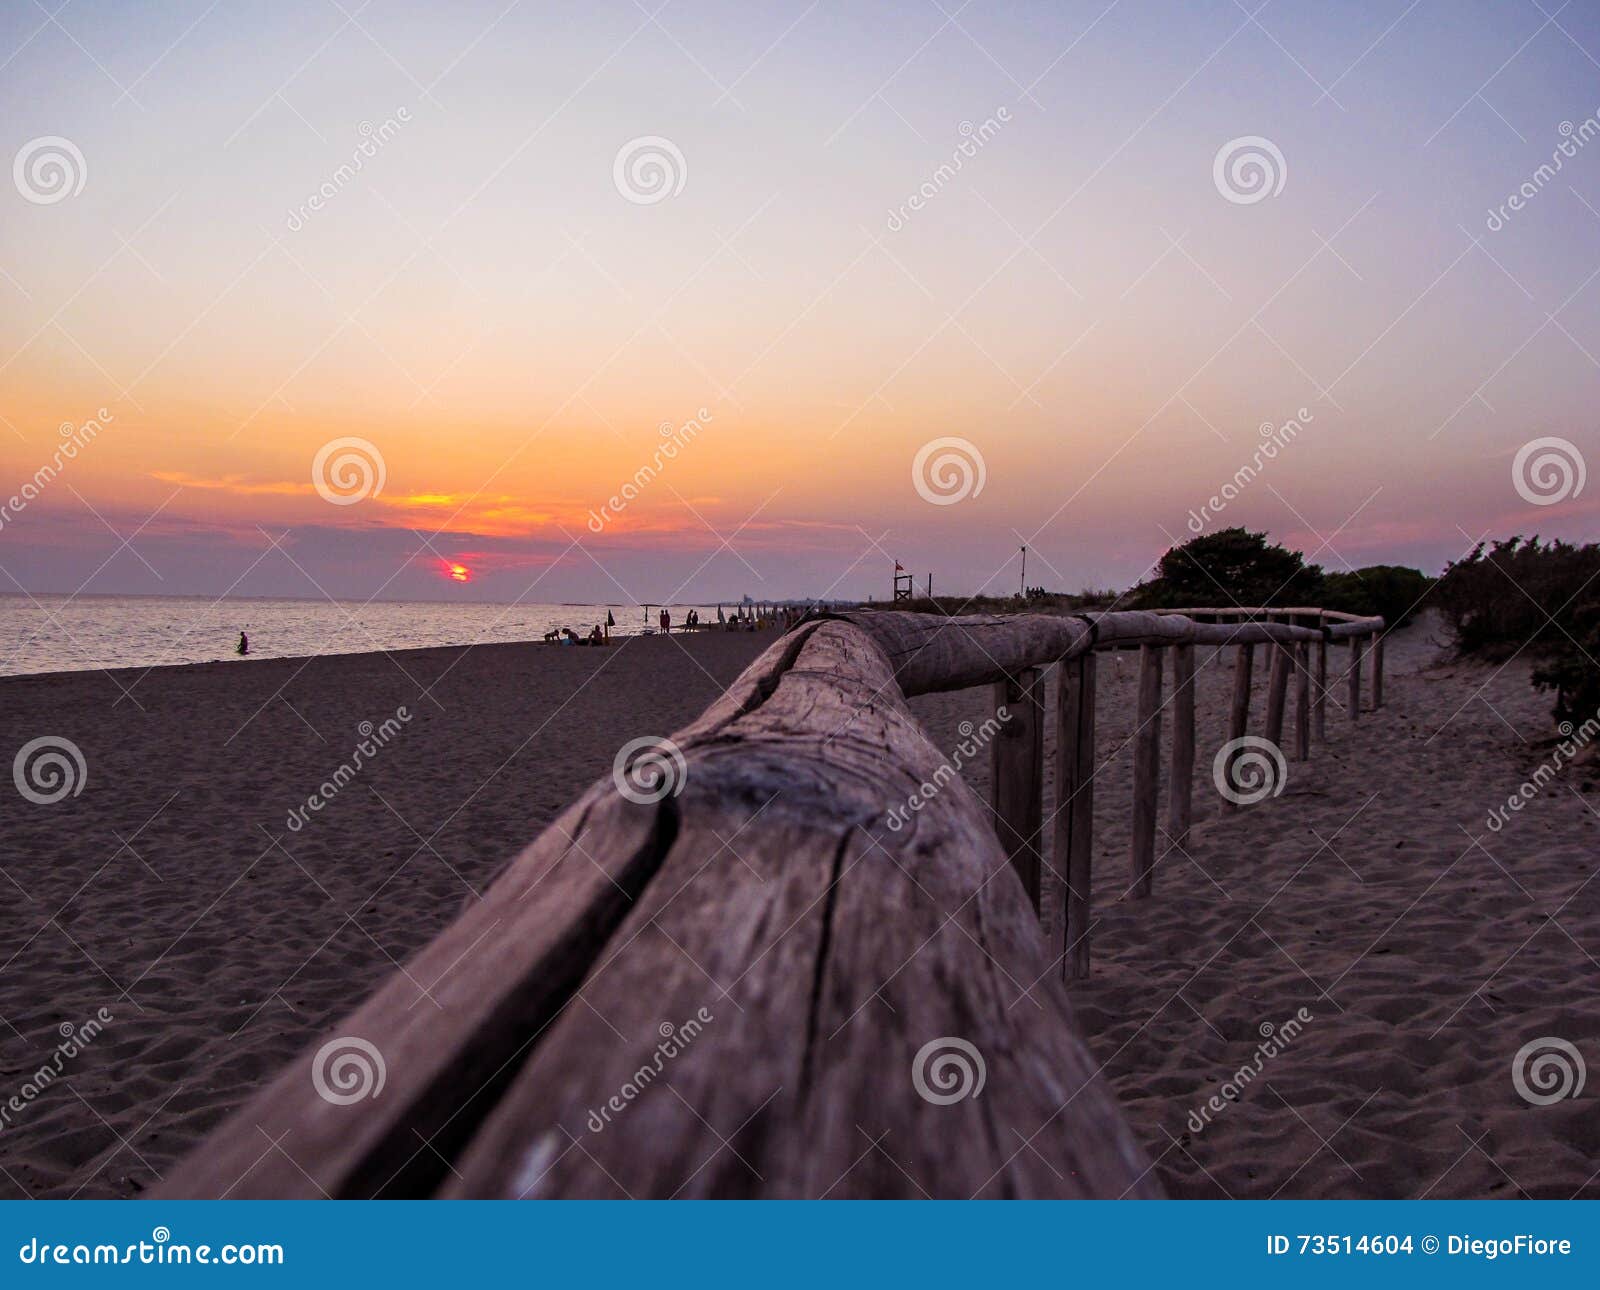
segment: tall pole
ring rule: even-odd
[[[1025,596],[1026,585],[1025,581],[1026,559],[1026,547],[1024,544],[1021,548],[1021,573],[1019,591],[1019,596]]]

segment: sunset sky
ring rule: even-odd
[[[1066,591],[1135,581],[1285,420],[1304,426],[1206,526],[1264,527],[1329,568],[1393,561],[1435,569],[1487,533],[1594,538],[1600,479],[1545,506],[1516,486],[1519,449],[1556,436],[1600,469],[1600,17],[1592,6],[1524,3],[967,3],[384,3],[75,3],[55,18],[31,3],[0,9],[0,118],[13,175],[0,200],[0,502],[54,459],[63,430],[109,414],[92,442],[0,520],[0,591],[642,601],[886,594],[894,558],[945,593],[1016,590],[1018,545],[1029,546],[1028,582]],[[382,460],[381,491],[337,505],[312,481],[319,450],[336,439],[366,440]],[[982,488],[958,499],[915,485],[918,450],[942,437],[966,440],[981,461]],[[1235,189],[1218,153],[1248,138],[1270,141],[1266,195]],[[665,164],[666,190],[626,165],[636,140]],[[592,520],[648,462],[655,473],[621,509]],[[65,193],[29,165],[51,151],[67,168]]]

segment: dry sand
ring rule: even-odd
[[[146,1189],[211,1126],[447,923],[524,843],[609,765],[627,738],[672,732],[698,713],[773,637],[713,634],[682,641],[638,640],[608,651],[505,645],[0,680],[7,755],[36,734],[66,735],[82,748],[90,771],[81,796],[35,807],[6,788],[0,859],[10,898],[0,905],[0,1104],[56,1053],[61,1031],[107,1009],[113,1020],[0,1129],[0,1195],[130,1196]],[[1310,764],[1291,763],[1284,794],[1220,819],[1209,768],[1222,739],[1228,680],[1220,665],[1201,668],[1195,838],[1160,860],[1152,899],[1125,897],[1134,656],[1102,657],[1093,979],[1072,989],[1080,1025],[1174,1196],[1600,1196],[1600,1123],[1591,1086],[1579,1098],[1531,1107],[1513,1089],[1511,1059],[1527,1040],[1556,1035],[1600,1061],[1600,907],[1592,769],[1566,769],[1498,834],[1484,820],[1548,756],[1548,701],[1528,687],[1526,663],[1495,669],[1447,662],[1426,622],[1390,640],[1387,706],[1352,725],[1337,708]],[[352,755],[361,721],[380,723],[403,704],[414,716],[303,830],[288,832],[285,817]],[[1312,1020],[1200,1133],[1186,1123],[1275,1027],[1305,1008]],[[962,720],[982,720],[985,694],[974,691],[914,701],[937,741],[952,747]],[[986,792],[986,767],[973,765],[968,778]]]
[[[450,922],[531,837],[608,768],[619,746],[633,735],[667,735],[692,719],[773,639],[772,634],[710,633],[685,639],[635,638],[605,650],[526,644],[437,649],[0,679],[0,717],[7,767],[18,745],[39,734],[65,735],[80,746],[89,768],[84,792],[51,806],[32,806],[4,783],[0,868],[0,1106],[55,1052],[61,1024],[80,1026],[105,1006],[115,1019],[0,1134],[0,1195],[113,1196],[142,1192],[231,1109]],[[362,721],[379,725],[403,704],[413,717],[301,831],[289,832],[286,817],[353,755]]]

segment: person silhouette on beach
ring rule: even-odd
[[[245,633],[241,631],[238,643],[236,647],[236,653],[240,656],[246,656],[249,652],[249,644],[248,637]]]
[[[664,636],[670,634],[671,616],[669,612],[666,608],[661,608],[658,618],[660,630]]]

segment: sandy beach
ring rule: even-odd
[[[11,895],[0,909],[0,1074],[7,1097],[92,1018],[108,1019],[0,1130],[0,1189],[15,1196],[134,1196],[150,1188],[209,1128],[442,928],[633,736],[669,734],[698,714],[774,636],[719,633],[598,650],[496,645],[0,680],[10,748],[42,733],[68,737],[82,749],[89,770],[82,794],[45,807],[9,796],[0,859]],[[1513,1088],[1512,1058],[1528,1040],[1556,1035],[1592,1054],[1600,1040],[1600,853],[1593,766],[1566,769],[1498,833],[1484,823],[1549,752],[1550,716],[1521,659],[1501,669],[1453,662],[1425,619],[1389,639],[1387,705],[1352,724],[1336,707],[1309,763],[1290,763],[1283,795],[1221,818],[1209,770],[1224,736],[1228,674],[1200,653],[1195,833],[1186,851],[1164,849],[1151,899],[1126,896],[1133,655],[1102,656],[1093,978],[1071,990],[1079,1023],[1170,1194],[1197,1197],[1599,1196],[1600,1128],[1586,1099],[1531,1106]],[[1259,1048],[1267,1027],[1310,1016],[1237,1099],[1194,1130],[1190,1118]],[[971,691],[913,701],[936,741],[953,747],[961,721],[982,721],[988,693]],[[353,754],[366,721],[384,737],[358,774],[320,809],[306,801]],[[985,766],[964,772],[986,793]]]
[[[556,813],[609,768],[617,748],[633,735],[667,735],[697,715],[772,638],[771,633],[633,639],[604,650],[527,643],[0,679],[0,713],[14,745],[43,732],[71,738],[89,767],[83,793],[47,807],[21,801],[8,782],[0,861],[11,897],[0,905],[0,1079],[7,1096],[56,1051],[62,1025],[81,1026],[106,1007],[114,1018],[0,1134],[4,1195],[136,1196],[274,1071],[443,928]],[[294,833],[287,817],[353,756],[365,721],[377,728],[404,706],[411,716],[331,802]]]

